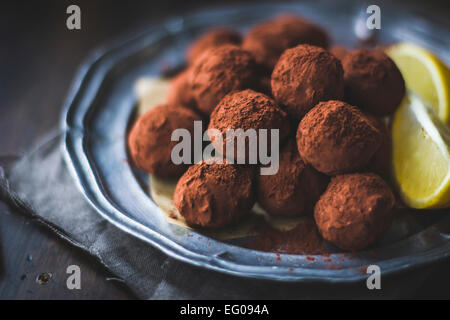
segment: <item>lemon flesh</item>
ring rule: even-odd
[[[421,98],[409,91],[402,104],[394,115],[392,128],[393,150],[393,160],[394,174],[403,200],[408,206],[419,209],[446,207],[450,205],[450,154],[449,150],[450,142],[450,129],[441,123],[429,106],[427,106]]]
[[[391,57],[401,71],[406,83],[406,87],[419,95],[426,103],[432,107],[440,119],[445,123],[450,124],[450,108],[449,104],[450,98],[449,94],[450,78],[450,73],[445,64],[440,61],[437,57],[425,49],[416,45],[408,43],[401,43],[391,47],[387,50],[387,54]]]

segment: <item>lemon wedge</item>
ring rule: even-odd
[[[448,207],[450,203],[450,128],[443,124],[437,117],[430,106],[426,105],[420,97],[409,91],[394,116],[392,126],[393,152],[393,165],[394,175],[404,202],[410,207],[419,209]]]
[[[422,47],[408,43],[402,43],[392,46],[387,49],[387,53],[396,64],[400,70],[406,82],[406,87],[416,93],[428,104],[432,107],[440,119],[446,124],[450,124],[450,73],[446,65],[442,62],[434,55]]]

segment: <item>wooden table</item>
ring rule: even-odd
[[[47,2],[3,3],[0,14],[0,32],[2,43],[0,51],[0,155],[20,155],[50,129],[58,125],[61,107],[78,66],[93,48],[137,28],[160,21],[170,14],[186,11],[186,2],[176,3],[172,1],[131,1],[116,2],[100,0],[92,1],[88,0],[76,1],[82,12],[82,30],[70,32],[66,27],[66,9],[73,1],[56,0]],[[93,258],[57,238],[54,234],[30,221],[0,202],[0,299],[126,299],[134,297],[124,284],[118,281]],[[415,292],[411,292],[411,297],[449,297],[450,278],[446,273],[450,268],[450,260],[435,266],[430,279]],[[82,290],[68,290],[66,286],[66,267],[73,264],[80,266],[82,273]],[[36,281],[37,276],[45,272],[53,273],[52,281],[46,285],[39,285]],[[194,1],[198,6],[200,1]]]

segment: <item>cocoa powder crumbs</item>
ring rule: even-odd
[[[303,220],[293,229],[286,231],[281,231],[273,228],[265,222],[261,222],[257,227],[257,236],[249,243],[243,246],[247,248],[261,251],[290,254],[310,254],[308,255],[325,254],[328,252],[324,241],[320,235],[313,219],[308,217]]]

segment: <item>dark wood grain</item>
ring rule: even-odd
[[[0,298],[5,299],[129,299],[135,297],[128,288],[100,265],[95,259],[57,238],[53,233],[20,215],[13,213],[2,204],[0,210],[0,232],[2,244],[1,253]],[[66,283],[68,275],[66,271],[69,265],[76,265],[80,267],[81,273],[81,290],[68,290]],[[46,285],[40,285],[36,280],[41,273],[52,273],[52,278]]]
[[[130,31],[160,21],[170,15],[193,8],[192,2],[199,6],[210,1],[181,2],[171,1],[120,1],[88,0],[76,1],[54,0],[50,1],[2,1],[0,17],[0,155],[21,154],[31,146],[45,133],[58,124],[61,107],[77,68],[94,48]],[[121,282],[108,279],[114,277],[93,258],[61,240],[51,232],[18,214],[0,202],[0,299],[127,299],[135,297]],[[427,279],[416,292],[411,292],[409,297],[434,298],[449,297],[450,278],[448,274],[450,267],[448,260],[429,268],[417,271]],[[82,31],[70,31],[65,28],[66,7],[74,2],[82,8]],[[80,266],[82,273],[82,289],[71,291],[65,285],[67,277],[65,270],[71,263]],[[38,285],[35,280],[41,272],[49,272],[53,274],[52,280],[46,285]],[[230,4],[230,0],[221,2]]]

